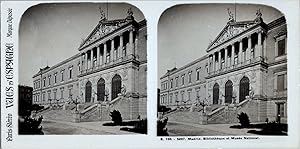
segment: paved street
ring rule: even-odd
[[[203,125],[197,124],[187,123],[171,121],[167,123],[168,132],[170,136],[226,136],[231,135],[229,136],[236,135],[254,135],[256,134],[247,133],[248,130],[255,130],[254,128],[248,129],[240,129],[228,128],[233,125],[238,125],[236,124],[215,124]]]
[[[102,124],[107,122],[85,122],[77,123],[62,121],[58,121],[54,120],[44,119],[42,123],[43,131],[45,135],[76,135],[80,134],[85,135],[111,135],[130,134],[137,134],[131,132],[125,131],[121,131],[120,128],[126,126],[103,126]]]

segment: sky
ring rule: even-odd
[[[160,77],[164,75],[167,71],[167,69],[171,69],[175,67],[179,68],[205,55],[210,41],[213,41],[226,25],[229,18],[227,7],[234,14],[236,7],[236,20],[241,21],[254,20],[256,16],[256,11],[260,8],[264,22],[268,23],[284,15],[276,9],[267,6],[259,5],[253,5],[245,4],[239,5],[223,4],[193,4],[191,5],[178,5],[170,8],[164,11],[159,20],[158,27],[158,83]]]
[[[19,29],[19,84],[24,85],[33,86],[32,76],[38,72],[40,68],[47,66],[52,66],[78,53],[78,48],[81,41],[87,37],[98,23],[100,16],[99,6],[104,11],[107,16],[108,13],[108,19],[124,19],[127,15],[127,10],[131,7],[136,21],[140,21],[144,19],[142,12],[134,6],[124,3],[80,3],[64,4],[42,4],[31,7],[25,11],[21,19]]]

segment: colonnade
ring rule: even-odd
[[[209,73],[216,72],[230,68],[234,68],[239,66],[243,64],[248,64],[254,61],[258,57],[263,57],[262,40],[262,30],[259,30],[251,34],[249,34],[245,37],[240,39],[240,40],[232,42],[228,44],[223,44],[226,46],[221,46],[218,50],[214,51],[209,54],[208,63],[208,71]],[[246,45],[243,44],[248,44]]]
[[[81,71],[85,71],[90,70],[97,68],[106,66],[113,63],[113,62],[121,60],[125,58],[130,58],[130,56],[134,55],[134,30],[132,29],[130,30],[122,33],[92,48],[82,51],[81,56]]]

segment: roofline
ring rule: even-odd
[[[80,56],[80,53],[79,53],[77,54],[76,54],[72,56],[67,59],[62,61],[63,62],[60,62],[57,64],[45,70],[42,70],[44,74],[45,73],[49,72],[49,71],[54,69],[58,67],[58,66],[62,66],[61,65],[73,60]],[[34,75],[33,74],[33,78],[41,74],[40,71]]]
[[[146,26],[146,21],[144,18],[142,21],[138,22],[133,19],[128,21],[126,17],[125,19],[106,20],[100,20],[98,24],[96,25],[92,31],[84,40],[80,45],[78,48],[79,52],[80,51],[92,44],[99,41],[100,40],[101,40],[118,31],[127,26],[131,24],[134,26],[144,25],[142,24],[145,23]],[[113,22],[115,21],[123,21],[126,23],[122,26],[121,26],[115,30],[109,33],[98,39],[97,39],[90,43],[84,46],[85,42],[93,35],[94,35],[94,31],[95,33],[102,22],[106,22],[108,23]],[[144,22],[142,22],[143,20]]]
[[[147,22],[146,19],[144,19],[138,22],[140,28],[145,27],[143,26],[147,26]]]
[[[197,63],[206,59],[208,55],[206,53],[205,55],[187,64],[182,66],[182,67],[179,68],[173,71],[165,73],[161,78],[160,76],[160,79],[165,78],[163,77],[169,76],[175,73],[177,73],[177,72],[182,70]]]
[[[268,30],[271,30],[277,27],[278,26],[280,26],[287,23],[286,22],[285,16],[282,16],[274,20],[267,24],[268,28]]]

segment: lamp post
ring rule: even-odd
[[[179,108],[179,101],[177,100],[175,101],[176,103],[177,108]]]
[[[105,95],[104,93],[105,99],[105,101],[108,101],[108,98],[109,94],[107,90],[105,90]]]
[[[58,101],[59,103],[59,99],[56,99],[57,102],[57,106],[59,106]]]
[[[72,98],[72,96],[74,95],[70,94],[70,99],[75,105],[75,111],[78,111],[77,105],[79,104],[78,99],[77,101],[78,97],[78,95],[75,99],[75,102]]]
[[[50,108],[52,106],[51,102],[52,100],[53,99],[49,99]]]
[[[209,104],[205,103],[206,98],[205,100],[204,98],[204,100],[200,101],[199,105],[200,104],[201,107],[202,105],[202,111],[203,109],[202,113],[204,113],[204,111],[205,107]]]

